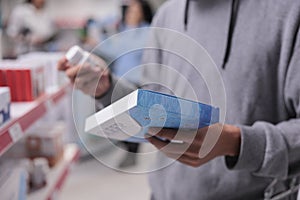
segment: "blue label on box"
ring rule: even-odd
[[[134,119],[144,128],[141,132],[133,137],[130,138],[126,141],[137,142],[145,142],[144,135],[148,131],[148,127],[155,127],[191,129],[196,129],[205,127],[219,122],[219,109],[212,106],[201,103],[188,100],[169,95],[154,92],[145,90],[139,90],[138,97],[138,106],[135,107],[129,110],[129,113],[133,119]]]
[[[0,110],[0,125],[4,124],[4,123],[10,119],[10,102],[5,109]]]

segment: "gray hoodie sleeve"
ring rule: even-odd
[[[292,117],[287,121],[283,121],[275,125],[265,122],[258,121],[251,126],[241,126],[241,146],[239,158],[226,157],[226,163],[229,168],[235,170],[248,170],[259,176],[277,178],[284,178],[295,173],[299,173],[300,153],[300,78],[300,35],[298,30],[297,38],[294,49],[287,71],[285,82],[280,84],[284,84],[284,98],[286,106]]]

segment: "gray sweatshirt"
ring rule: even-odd
[[[192,38],[206,49],[216,64],[224,82],[226,94],[226,109],[225,123],[237,125],[241,128],[241,142],[240,153],[238,157],[219,157],[197,168],[193,168],[177,162],[167,167],[149,174],[152,191],[152,198],[156,200],[189,200],[250,199],[263,199],[266,187],[275,179],[283,179],[296,173],[300,167],[300,41],[299,25],[300,21],[300,1],[290,0],[242,0],[238,2],[233,0],[206,0],[190,1],[188,8],[184,0],[172,0],[167,2],[160,8],[153,23],[153,27],[162,27],[175,30]],[[198,100],[210,103],[208,90],[202,78],[188,62],[176,55],[164,51],[147,49],[144,53],[144,63],[159,63],[170,66],[185,77],[194,89]],[[179,81],[177,76],[170,75],[157,67],[145,71],[145,79],[160,78],[167,82],[167,86],[179,96],[194,99],[193,95],[185,90],[186,86]],[[173,37],[161,39],[157,34],[152,42],[161,47],[166,43],[176,43]],[[118,98],[133,90],[122,84],[118,89]],[[286,190],[285,182],[278,184],[275,188],[276,192]],[[110,98],[111,92],[101,100],[107,103]],[[198,56],[197,52],[189,52],[194,56]],[[162,91],[161,87],[153,88]],[[117,80],[113,80],[113,88]]]

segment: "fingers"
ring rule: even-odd
[[[89,80],[93,77],[98,76],[99,79],[100,77],[100,70],[102,69],[98,69],[88,66],[73,66],[75,67],[67,68],[65,72],[66,74],[73,83],[75,82],[75,79],[80,79],[88,81]]]
[[[93,70],[85,70],[79,69],[81,70],[77,71],[77,75],[75,79],[75,84],[78,85],[83,85],[83,86],[88,84],[89,86],[90,84],[91,83],[101,83],[101,82],[103,79],[102,75],[103,76],[104,76],[102,72],[101,71]],[[99,84],[94,84],[94,86],[97,86]],[[74,72],[70,72],[73,73],[75,73],[76,69]],[[96,87],[93,88],[96,89]]]
[[[209,161],[209,158],[199,159],[198,154],[199,147],[195,147],[195,145],[191,145],[187,148],[187,146],[182,147],[181,144],[172,144],[172,142],[164,141],[162,141],[154,137],[150,137],[146,139],[151,143],[157,148],[164,154],[168,157],[178,161],[182,163],[193,167],[197,167]],[[181,149],[188,149],[186,150],[188,151],[184,151]]]
[[[188,164],[187,165],[195,167],[198,166],[201,161],[199,158],[190,156],[184,154],[182,155],[178,154],[166,153],[165,155],[168,157],[178,161],[184,164]]]
[[[172,144],[172,142],[162,141],[154,137],[150,137],[146,139],[157,148],[164,154],[168,157],[178,161],[182,163],[193,167],[197,167],[206,163],[214,157],[213,155],[209,155],[203,158],[199,158],[199,151],[200,147],[194,144],[189,144],[188,148],[186,145],[180,146],[183,144]]]
[[[65,72],[68,77],[71,81],[73,84],[75,81],[75,79],[79,70],[80,70],[80,68],[78,65],[77,67],[73,67],[66,69],[66,70]]]
[[[208,131],[209,127],[202,128],[197,130],[198,131],[186,130],[167,129],[165,128],[161,129],[157,128],[150,128],[149,132],[150,136],[147,140],[168,157],[178,160],[180,162],[190,166],[197,167],[219,156],[223,155],[228,145],[225,141],[224,137],[219,140],[219,137],[222,132],[222,126],[217,124],[211,126],[210,133]],[[171,142],[174,140],[180,140],[184,142],[180,144]],[[201,156],[201,152],[204,149],[206,153],[205,156]],[[158,138],[166,139],[166,141],[159,139]]]
[[[178,129],[158,128],[154,127],[149,129],[149,134],[153,136],[155,135],[156,136],[170,140],[177,140],[182,141],[188,143],[192,143],[197,140],[197,141],[201,139],[201,137],[197,137],[198,130],[190,130]]]
[[[186,154],[181,155],[175,154],[164,154],[168,157],[178,161],[184,164],[188,165],[192,167],[198,167],[206,163],[213,158],[210,156],[203,158],[196,157],[185,155]]]
[[[95,97],[100,96],[108,90],[110,86],[109,70],[107,69],[102,69],[97,67],[93,67],[86,65],[88,66],[84,66],[80,67],[80,66],[70,68],[66,70],[66,74],[77,89],[81,90],[83,92],[88,95],[95,96]]]
[[[183,155],[183,154],[191,156],[198,157],[200,146],[196,144],[182,143],[173,143],[169,141],[164,141],[160,139],[159,140],[156,136],[152,137],[151,136],[146,138],[148,141],[158,149],[164,153],[167,154],[171,153],[174,154],[178,154]]]
[[[57,68],[59,71],[64,71],[71,67],[68,62],[68,60],[64,57],[62,58],[58,61]]]
[[[76,77],[75,82],[74,84],[76,88],[81,90],[85,93],[94,96],[95,92],[96,94],[97,87],[101,87],[98,85],[100,85],[99,81],[99,77],[92,76],[94,77],[86,78],[88,77]]]

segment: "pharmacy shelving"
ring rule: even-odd
[[[67,94],[70,87],[68,83],[67,85],[62,86],[51,92],[48,92],[40,97],[34,101],[30,102],[14,103],[11,104],[11,120],[7,122],[7,123],[0,127],[0,156],[5,152],[15,143],[21,138],[23,137],[27,129],[35,122],[48,112],[50,112],[52,108],[56,104]]]
[[[79,157],[79,148],[74,144],[67,144],[64,148],[64,154],[62,160],[57,164],[53,167],[47,175],[47,183],[45,187],[29,194],[27,198],[29,200],[50,200],[57,199],[58,194],[62,188],[62,186],[66,178],[70,171],[73,162],[74,163]]]

